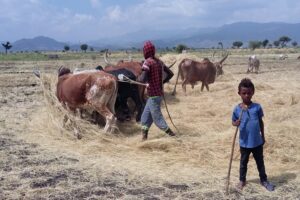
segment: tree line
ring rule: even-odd
[[[5,49],[5,54],[7,54],[8,50],[12,48],[13,47],[11,43],[8,41],[6,43],[2,43],[2,45]],[[80,44],[80,49],[85,52],[86,52],[89,46],[86,44],[82,44],[81,46]],[[69,45],[65,45],[63,51],[68,51],[70,50],[70,46]],[[94,51],[94,48],[92,47],[90,47],[90,51]]]
[[[286,47],[288,43],[292,40],[290,37],[286,36],[282,36],[277,40],[273,41],[273,43],[272,43],[267,39],[266,39],[262,41],[249,41],[248,46],[248,47],[253,50],[257,48],[261,48],[261,47],[265,48],[267,47],[272,48],[273,46],[277,48],[280,46],[283,48]],[[234,41],[232,44],[232,48],[240,48],[243,46],[243,42],[241,41]],[[297,47],[298,43],[295,41],[294,41],[291,43],[293,47]]]

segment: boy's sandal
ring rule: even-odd
[[[242,190],[243,188],[246,184],[246,182],[241,181],[236,185],[238,186],[236,186],[238,190]]]
[[[268,191],[274,191],[275,187],[276,186],[272,184],[267,181],[263,181],[262,183],[261,181],[261,185],[265,187]]]

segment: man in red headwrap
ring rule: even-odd
[[[142,131],[142,139],[145,140],[148,138],[148,131],[154,121],[157,127],[164,131],[167,134],[171,136],[175,136],[175,134],[168,126],[161,112],[161,104],[163,93],[163,88],[162,73],[163,67],[160,60],[155,57],[155,47],[150,41],[146,41],[143,48],[143,52],[145,60],[142,68],[143,72],[141,81],[148,84],[147,91],[149,98],[148,98],[143,112],[141,117]]]

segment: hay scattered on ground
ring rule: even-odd
[[[176,96],[170,95],[174,85],[174,78],[169,84],[165,85],[166,97],[171,117],[179,130],[177,138],[171,138],[165,135],[153,125],[150,131],[148,141],[141,143],[140,126],[134,122],[118,123],[119,133],[111,135],[104,134],[101,127],[71,114],[60,105],[55,96],[56,66],[49,64],[52,69],[43,74],[41,82],[37,82],[42,90],[37,96],[44,101],[28,113],[30,120],[21,123],[24,132],[19,136],[28,142],[40,144],[44,148],[58,155],[67,155],[78,159],[81,168],[85,169],[94,181],[108,176],[126,188],[131,187],[127,184],[132,181],[137,184],[132,186],[135,190],[125,195],[129,198],[140,192],[140,197],[144,197],[148,186],[154,187],[158,197],[167,199],[173,197],[168,191],[177,187],[174,198],[184,199],[211,198],[219,199],[226,198],[224,191],[232,139],[235,128],[231,126],[231,115],[233,107],[240,102],[240,98],[237,94],[237,87],[240,80],[245,77],[251,78],[257,88],[253,100],[261,104],[265,113],[264,117],[266,133],[265,158],[266,169],[270,180],[278,186],[274,193],[267,193],[260,185],[254,160],[250,158],[248,174],[248,185],[242,193],[237,192],[233,187],[238,180],[239,150],[237,142],[236,144],[231,176],[231,193],[229,198],[289,198],[294,199],[299,198],[300,170],[300,138],[299,134],[300,130],[300,85],[300,62],[292,59],[281,61],[269,59],[270,55],[262,55],[260,74],[245,74],[247,62],[247,55],[231,56],[226,60],[224,68],[225,75],[217,78],[215,83],[210,86],[210,92],[200,92],[200,84],[196,85],[194,89],[187,87],[187,96],[184,96],[179,82]],[[191,54],[165,55],[161,58],[167,65],[177,61],[172,70],[176,73],[178,63],[185,57],[201,60],[202,56]],[[74,135],[74,128],[78,129],[83,137],[79,141]],[[10,113],[7,120],[8,126],[13,126],[13,117]],[[71,121],[66,126],[62,124],[66,115]],[[172,127],[164,108],[162,109],[171,127]],[[31,190],[32,195],[37,195],[37,190]],[[77,61],[67,65],[76,65]],[[58,171],[54,166],[52,171]],[[51,194],[51,188],[46,190]],[[129,180],[124,182],[124,177]],[[65,186],[61,185],[61,191]],[[142,191],[136,191],[140,187]]]

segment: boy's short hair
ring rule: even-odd
[[[244,78],[244,80],[243,78],[239,84],[238,89],[238,91],[240,91],[242,87],[247,88],[249,88],[253,90],[254,93],[255,89],[254,85],[250,79],[248,78]]]

